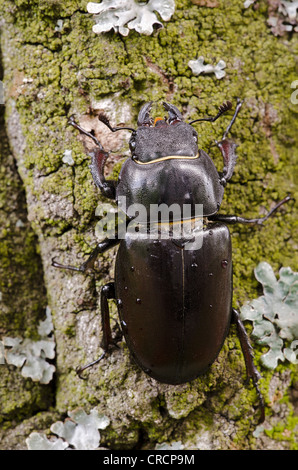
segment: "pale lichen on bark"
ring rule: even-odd
[[[175,14],[164,28],[150,36],[141,36],[133,31],[125,38],[112,32],[99,35],[92,33],[93,19],[86,11],[87,1],[0,0],[1,38],[6,99],[5,116],[8,139],[2,151],[1,181],[11,181],[8,193],[1,191],[1,244],[1,284],[9,281],[8,294],[18,290],[15,307],[0,310],[2,332],[33,334],[46,304],[50,304],[53,315],[57,348],[55,382],[49,388],[26,381],[26,396],[18,407],[24,380],[12,369],[1,374],[1,390],[14,391],[1,399],[6,430],[2,431],[3,447],[25,447],[25,438],[33,429],[50,429],[50,405],[54,403],[53,420],[78,406],[89,410],[95,406],[111,419],[111,424],[102,434],[102,444],[112,448],[151,448],[158,442],[182,441],[186,448],[232,449],[237,448],[295,448],[295,421],[289,396],[297,369],[280,366],[274,373],[262,370],[264,391],[271,430],[257,438],[252,435],[257,424],[256,395],[253,387],[244,385],[245,370],[239,344],[233,328],[218,359],[208,373],[190,384],[175,387],[160,384],[149,378],[133,364],[124,344],[97,367],[89,371],[87,381],[78,380],[74,367],[92,360],[100,354],[99,288],[113,277],[114,250],[100,257],[96,273],[89,276],[56,270],[50,264],[54,255],[63,262],[80,265],[96,242],[94,234],[96,205],[103,199],[95,189],[89,169],[89,158],[80,138],[67,124],[67,118],[73,113],[85,127],[95,130],[97,136],[111,153],[110,173],[114,162],[119,170],[122,155],[128,155],[127,135],[111,135],[96,120],[97,110],[104,110],[114,124],[121,122],[135,126],[137,111],[144,102],[170,100],[181,109],[187,120],[215,113],[219,105],[228,99],[235,103],[238,96],[246,100],[233,130],[233,136],[239,145],[237,166],[232,180],[227,187],[221,212],[249,216],[262,214],[290,191],[295,197],[294,174],[297,164],[297,135],[295,121],[298,109],[291,101],[291,84],[296,78],[297,37],[293,33],[280,38],[274,36],[267,24],[267,3],[262,1],[245,10],[241,1],[196,2],[177,0]],[[257,283],[253,276],[253,268],[262,260],[268,261],[276,271],[282,266],[296,267],[294,233],[295,217],[294,206],[285,207],[261,228],[231,227],[234,261],[234,304],[237,308],[246,300],[256,297]],[[229,118],[225,117],[213,125],[205,124],[198,128],[201,148],[209,152],[220,169],[222,164],[213,142],[220,138]],[[226,62],[226,76],[218,81],[214,75],[193,75],[187,63],[201,56],[214,65],[221,59]],[[26,225],[20,237],[4,226],[10,221],[11,227],[20,216]],[[65,150],[71,150],[74,166],[62,161]],[[15,210],[16,194],[21,194],[22,211]],[[37,236],[42,266],[36,253]],[[18,270],[13,264],[13,255],[22,268]],[[22,190],[22,183],[25,189],[27,210]],[[260,349],[256,351],[256,362],[262,353]],[[116,311],[113,307],[113,323],[115,327]],[[45,411],[34,419],[35,411]],[[22,429],[23,439],[15,437]]]

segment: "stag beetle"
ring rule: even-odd
[[[91,152],[91,171],[95,184],[106,197],[118,201],[122,195],[126,197],[128,206],[138,203],[149,209],[152,204],[170,206],[174,203],[181,207],[188,204],[190,208],[190,219],[194,218],[196,205],[203,205],[203,225],[199,230],[202,242],[200,249],[189,249],[190,240],[172,236],[165,239],[143,236],[151,231],[147,219],[138,221],[147,227],[140,237],[132,237],[128,231],[123,239],[105,237],[96,247],[87,260],[79,267],[63,265],[52,259],[53,266],[83,272],[92,267],[98,254],[119,244],[115,268],[115,281],[108,283],[101,288],[102,344],[104,352],[97,360],[80,369],[79,374],[88,367],[101,361],[115,341],[111,332],[108,299],[116,299],[122,332],[135,362],[150,376],[160,382],[170,384],[179,384],[191,381],[207,370],[218,356],[228,333],[231,321],[235,322],[245,360],[248,377],[253,381],[259,397],[261,412],[260,422],[264,420],[264,403],[258,384],[260,376],[253,362],[252,349],[238,313],[232,306],[232,255],[230,234],[226,223],[261,224],[284,203],[291,197],[284,198],[264,217],[251,219],[230,215],[219,215],[218,211],[222,201],[225,186],[232,176],[236,160],[235,143],[227,137],[243,103],[238,99],[234,114],[221,140],[216,143],[222,155],[224,164],[223,170],[220,174],[208,154],[198,148],[198,134],[191,125],[199,121],[213,122],[233,107],[229,101],[220,106],[216,116],[198,119],[188,123],[184,122],[181,112],[172,104],[162,103],[168,114],[168,118],[151,118],[152,102],[145,104],[139,112],[137,130],[127,127],[112,127],[107,117],[101,113],[98,118],[113,132],[127,129],[133,132],[129,143],[132,156],[123,164],[118,181],[106,180],[104,174],[104,166],[109,155],[94,135],[81,128],[71,116],[69,123],[97,144]],[[174,225],[176,220],[170,220],[170,225]]]

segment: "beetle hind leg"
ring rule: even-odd
[[[246,366],[247,375],[248,379],[251,379],[257,392],[259,400],[260,406],[260,415],[259,424],[263,422],[265,418],[265,409],[264,400],[258,385],[259,380],[261,376],[259,372],[255,366],[253,360],[253,350],[250,344],[248,336],[243,324],[241,321],[238,311],[232,308],[232,319],[236,326],[237,332],[240,342]]]
[[[103,338],[101,344],[102,349],[103,347],[103,352],[98,359],[95,360],[82,367],[77,368],[76,371],[79,377],[83,379],[81,375],[83,371],[99,363],[107,354],[110,350],[112,346],[118,347],[116,343],[120,338],[113,338],[112,335],[110,323],[110,315],[108,301],[110,299],[116,299],[115,294],[115,289],[114,282],[110,282],[102,286],[100,295],[101,299],[101,318],[102,324]]]

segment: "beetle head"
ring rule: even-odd
[[[130,147],[133,159],[144,163],[168,156],[188,156],[192,157],[196,156],[198,151],[197,140],[197,134],[191,125],[184,122],[181,112],[174,105],[164,102],[163,105],[168,113],[168,117],[164,118],[156,118],[155,120],[149,115],[152,107],[152,101],[142,107],[139,113],[138,120],[138,128],[133,133],[130,140]]]

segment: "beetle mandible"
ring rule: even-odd
[[[190,219],[195,219],[195,208],[201,204],[203,208],[203,225],[199,230],[195,228],[192,235],[200,234],[202,244],[199,249],[189,249],[190,238],[172,236],[170,230],[168,238],[160,238],[160,230],[155,237],[144,236],[134,237],[128,230],[123,238],[104,238],[96,247],[87,260],[79,267],[64,265],[52,260],[52,266],[84,272],[92,267],[99,253],[119,244],[115,268],[115,280],[104,285],[101,290],[102,343],[103,353],[97,360],[79,369],[79,373],[102,360],[114,343],[110,325],[108,299],[115,299],[117,303],[121,329],[134,360],[149,376],[163,383],[176,384],[190,382],[206,371],[216,359],[228,333],[231,322],[235,322],[245,361],[248,378],[252,379],[259,397],[261,413],[260,422],[264,420],[264,402],[258,384],[260,375],[254,364],[252,351],[247,334],[237,311],[232,306],[232,258],[231,241],[227,223],[261,224],[291,197],[286,197],[263,217],[250,219],[233,215],[217,214],[223,198],[225,186],[232,176],[236,161],[236,144],[227,136],[242,106],[242,101],[238,99],[234,114],[221,140],[216,143],[223,157],[224,167],[220,173],[206,152],[198,149],[198,136],[192,124],[199,121],[213,122],[233,107],[230,100],[220,106],[217,115],[199,119],[186,123],[177,106],[163,102],[169,117],[153,119],[150,115],[152,102],[145,104],[139,112],[137,129],[126,127],[112,127],[106,115],[98,115],[99,119],[113,132],[125,129],[133,131],[129,143],[132,156],[123,163],[118,181],[106,180],[104,173],[105,163],[109,155],[94,135],[81,128],[71,116],[69,123],[94,141],[97,146],[90,152],[91,160],[90,168],[95,184],[106,197],[117,201],[125,195],[128,207],[137,202],[149,210],[152,204],[183,207],[188,204],[190,208]],[[146,226],[145,234],[152,234],[149,219],[139,221]],[[160,229],[163,220],[154,221]],[[169,225],[173,228],[175,220],[171,219]]]

